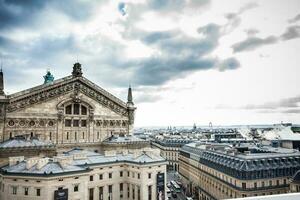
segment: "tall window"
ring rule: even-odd
[[[81,105],[81,115],[87,115],[87,108],[85,106]]]
[[[123,198],[123,183],[120,183],[120,198]]]
[[[108,200],[112,200],[112,185],[109,185],[109,196]]]
[[[24,195],[27,196],[28,194],[28,192],[29,188],[27,187],[25,187],[24,190]]]
[[[74,110],[73,114],[75,115],[79,115],[79,111],[80,105],[78,104],[74,104]]]
[[[17,186],[12,186],[12,194],[16,195],[17,193]]]
[[[38,188],[36,190],[36,196],[41,196],[41,190],[42,189]]]
[[[67,106],[66,105],[65,114],[72,114],[72,104]]]
[[[94,195],[94,188],[90,188],[89,191],[89,200],[94,200],[94,197],[93,199]]]
[[[150,184],[148,187],[148,200],[152,200],[152,187]]]
[[[103,187],[99,187],[99,200],[103,200]]]

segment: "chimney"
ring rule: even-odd
[[[27,170],[31,168],[35,165],[36,165],[39,159],[38,157],[35,157],[27,159],[26,164],[26,168]]]

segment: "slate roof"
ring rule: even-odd
[[[0,170],[0,173],[8,174],[29,175],[35,176],[36,175],[40,175],[49,176],[64,173],[73,173],[90,170],[91,167],[99,165],[103,165],[108,164],[120,162],[142,164],[160,163],[164,163],[167,161],[158,154],[150,154],[149,152],[143,151],[137,154],[131,152],[127,154],[120,153],[111,155],[105,155],[77,148],[70,151],[64,153],[57,158],[67,157],[71,157],[80,154],[85,156],[76,159],[75,156],[68,165],[62,166],[55,157],[49,159],[48,163],[44,165],[41,169],[37,169],[37,164],[27,169],[26,166],[26,160],[19,163],[15,165],[2,167]]]
[[[11,139],[10,139],[0,143],[0,149],[15,148],[25,148],[23,147],[32,148],[55,147],[55,145],[53,143],[45,141],[41,141],[35,138],[26,140],[25,138],[21,137],[16,137]]]

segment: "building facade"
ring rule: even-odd
[[[1,169],[0,174],[0,199],[11,200],[15,200],[19,199],[26,200],[46,200],[61,199],[84,200],[152,200],[165,198],[166,172],[166,161],[159,154],[156,150],[150,149],[133,150],[120,152],[112,151],[107,151],[103,154],[93,152],[80,149],[74,149],[61,155],[51,158],[34,158],[24,159],[24,157],[11,157],[9,165]]]
[[[28,135],[31,137],[36,137],[42,141],[49,141],[55,144],[58,149],[70,149],[74,147],[84,147],[92,149],[97,149],[104,140],[114,135],[122,136],[130,134],[133,128],[135,108],[132,99],[132,92],[130,87],[128,91],[128,98],[126,103],[119,99],[85,78],[82,74],[81,64],[74,63],[72,75],[54,81],[54,77],[48,73],[46,74],[44,84],[19,92],[9,95],[5,95],[3,83],[3,72],[0,73],[0,141],[5,141],[19,135]]]
[[[151,142],[151,146],[160,150],[160,155],[168,161],[167,169],[170,170],[178,171],[179,169],[178,157],[180,148],[184,145],[192,141],[188,140],[170,139],[164,139],[162,140],[155,140]]]
[[[198,199],[210,200],[211,199],[225,199],[243,197],[266,195],[279,194],[288,192],[291,178],[300,168],[300,153],[298,150],[278,148],[274,148],[266,146],[259,146],[246,144],[238,146],[226,144],[207,144],[191,143],[181,148],[179,158],[179,173],[189,195],[193,195]]]

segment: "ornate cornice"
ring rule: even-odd
[[[93,83],[82,77],[78,77],[71,79],[67,78],[63,79],[66,81],[59,81],[56,83],[52,84],[47,87],[36,87],[36,90],[31,89],[8,96],[9,100],[9,104],[7,106],[6,110],[8,113],[23,109],[39,103],[45,102],[58,97],[69,93],[78,94],[79,92],[96,101],[102,105],[119,114],[123,116],[128,116],[128,111],[125,103],[120,100]]]

